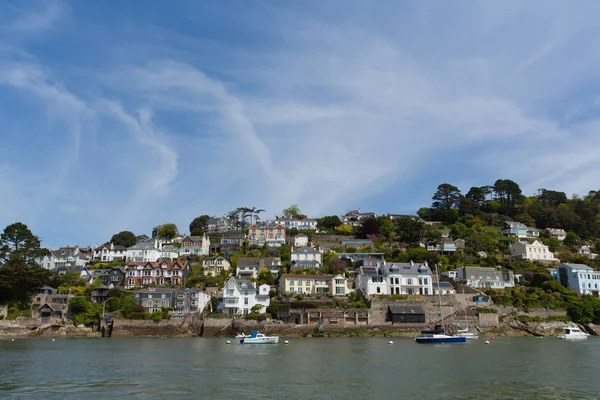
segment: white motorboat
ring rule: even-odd
[[[257,331],[252,331],[250,336],[247,336],[240,339],[240,344],[278,344],[279,336],[267,336]]]
[[[248,337],[250,337],[244,334],[245,333],[241,333],[237,335],[236,334],[235,339],[242,339]]]
[[[585,332],[584,333],[581,329],[574,327],[564,327],[563,329],[563,333],[559,334],[558,337],[560,339],[585,339],[590,335]]]

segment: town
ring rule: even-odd
[[[148,236],[122,230],[104,244],[83,246],[75,244],[49,250],[42,248],[39,240],[22,222],[7,226],[1,238],[0,295],[0,328],[22,321],[29,331],[41,332],[73,327],[118,333],[115,321],[140,320],[156,324],[200,318],[203,329],[211,320],[228,327],[227,334],[236,334],[245,320],[277,327],[303,326],[303,335],[373,329],[410,332],[441,323],[435,301],[443,297],[446,324],[458,326],[470,325],[480,330],[497,330],[504,324],[531,333],[531,321],[588,324],[600,322],[600,271],[596,251],[600,234],[599,212],[600,191],[568,199],[565,193],[541,189],[535,196],[524,196],[515,181],[499,180],[492,186],[472,187],[465,196],[454,185],[440,184],[432,198],[432,206],[419,209],[415,215],[382,214],[354,209],[338,215],[311,217],[303,214],[297,204],[283,210],[279,216],[261,221],[262,209],[241,207],[220,217],[205,215],[195,218],[184,233],[172,223],[157,225]]]

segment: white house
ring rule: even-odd
[[[559,261],[554,257],[554,253],[550,252],[547,246],[537,240],[535,240],[531,243],[524,241],[518,241],[509,246],[510,256],[516,258],[520,258],[526,260],[535,261],[550,262]]]
[[[564,229],[550,228],[546,228],[546,231],[549,233],[550,237],[563,241],[566,239],[567,234],[565,230]]]
[[[356,288],[361,289],[366,296],[375,295],[417,294],[424,295],[433,295],[432,272],[426,263],[422,264],[417,264],[412,263],[395,263],[387,264],[381,267],[360,267],[356,269]]]
[[[159,250],[152,243],[148,242],[140,242],[126,249],[127,262],[154,262],[160,259],[161,255]]]
[[[73,247],[68,246],[62,247],[56,250],[50,250],[50,256],[45,256],[38,260],[39,263],[43,268],[51,270],[62,267],[79,266],[84,266],[93,259],[91,249],[87,248],[80,248],[77,244]]]
[[[207,276],[215,276],[219,275],[223,272],[228,272],[231,268],[231,264],[230,260],[223,256],[215,256],[206,258],[203,262],[204,274]]]
[[[515,287],[515,277],[513,271],[507,270],[500,267],[495,268],[474,266],[466,266],[456,270],[456,279],[466,281],[468,286],[480,288],[497,289],[502,289],[510,287]]]
[[[592,260],[594,260],[597,256],[597,254],[592,251],[589,245],[582,245],[578,250],[578,254],[580,254],[585,256]]]
[[[262,306],[256,312],[261,313],[265,313],[270,303],[270,299],[269,294],[270,286],[266,284],[261,285],[257,289],[253,283],[245,279],[237,280],[233,277],[226,282],[223,292],[223,313],[230,315],[246,315],[252,312],[252,308],[257,305]]]
[[[177,260],[179,256],[179,249],[172,245],[163,245],[161,249],[159,251],[161,260],[166,260],[168,261]]]
[[[127,255],[127,247],[119,245],[115,245],[112,243],[108,243],[100,246],[96,246],[93,250],[94,255],[93,256],[94,260],[97,260],[107,262],[111,262],[115,260],[121,259],[125,259]]]
[[[301,219],[291,219],[281,218],[274,221],[275,223],[280,224],[284,226],[286,230],[291,230],[289,229],[295,228],[299,230],[313,230],[317,231],[317,220],[312,218],[308,218],[300,220]]]
[[[294,237],[293,246],[297,248],[300,247],[307,247],[309,244],[308,236],[305,234],[299,234],[295,236]]]
[[[230,219],[226,217],[222,217],[218,218],[217,217],[213,217],[208,219],[207,224],[207,231],[210,233],[223,233],[228,231],[232,229],[233,227]]]
[[[320,268],[322,264],[322,257],[321,253],[317,250],[311,247],[302,247],[291,251],[291,263],[293,267],[298,268]]]
[[[591,267],[582,264],[564,263],[559,266],[553,275],[559,280],[562,285],[569,289],[574,290],[580,295],[591,294],[597,297],[600,292],[600,272],[594,271]]]

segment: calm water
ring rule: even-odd
[[[2,337],[0,341],[0,399],[37,398],[83,399],[127,398],[260,399],[399,399],[404,398],[427,399],[537,399],[600,398],[600,339],[593,338],[579,342],[569,342],[551,338],[498,338],[486,346],[483,339],[464,345],[418,345],[413,340],[395,338],[393,346],[388,344],[388,339],[290,339],[290,344],[256,346],[227,344],[225,339],[188,338],[167,340],[139,338],[81,339],[16,339],[14,343]]]

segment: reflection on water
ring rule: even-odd
[[[290,345],[241,345],[234,341],[228,346],[225,339],[190,338],[186,339],[113,338],[108,339],[34,339],[0,340],[0,398],[140,398],[286,399],[422,398],[435,399],[534,399],[596,398],[600,392],[600,384],[596,378],[600,369],[596,360],[600,359],[600,339],[593,338],[577,342],[563,341],[553,338],[498,338],[488,346],[481,340],[461,345],[417,345],[412,339],[396,339],[393,345],[388,344],[388,339],[290,339]]]

